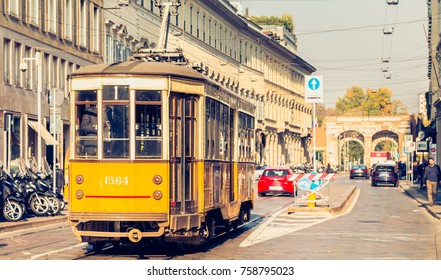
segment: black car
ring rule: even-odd
[[[369,179],[369,172],[367,166],[363,164],[359,164],[353,166],[350,171],[350,179],[352,179],[355,177],[363,177],[367,179]]]
[[[396,187],[398,186],[399,178],[399,172],[396,166],[392,164],[377,164],[373,172],[372,173],[371,182],[371,186],[377,186],[378,183],[383,184],[381,183],[388,184],[392,184]]]

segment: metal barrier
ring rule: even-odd
[[[319,192],[335,178],[335,173],[316,173],[312,173],[304,174],[293,174],[287,181],[293,181],[297,190],[299,189],[304,191],[304,195],[295,195],[295,200],[294,204],[301,205],[305,205],[305,204],[309,207],[315,207],[318,202],[325,204],[329,207],[330,203],[329,194],[329,187],[328,190],[328,195],[326,195],[321,192]]]

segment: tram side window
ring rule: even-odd
[[[253,156],[254,134],[254,117],[241,112],[240,111],[238,115],[239,119],[239,160],[242,161],[249,161],[247,162],[253,161]]]
[[[162,122],[161,111],[162,107],[161,98],[161,91],[138,90],[135,92],[136,98],[135,120],[136,146],[136,158],[160,158],[162,154]]]
[[[83,91],[76,91],[75,96],[76,109],[75,116],[76,139],[75,142],[75,154],[78,158],[97,157],[97,92],[94,90],[85,90]]]
[[[102,117],[103,125],[103,145],[104,151],[103,158],[129,158],[129,118],[130,114],[129,109],[129,86],[103,86],[103,119]]]
[[[217,101],[207,97],[206,102],[206,142],[205,151],[207,159],[224,160],[230,160],[230,140],[231,134],[229,129],[230,125],[229,115],[230,117],[229,107]]]

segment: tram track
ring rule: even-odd
[[[283,209],[293,204],[291,200],[274,209],[267,211],[262,214],[252,214],[249,221],[236,227],[232,227],[230,230],[220,232],[211,239],[198,245],[191,246],[187,246],[180,244],[167,244],[163,247],[131,244],[122,244],[118,246],[108,243],[98,252],[92,251],[92,248],[88,249],[86,248],[87,252],[83,255],[73,259],[73,260],[112,259],[139,259],[162,260],[171,260],[184,254],[190,253],[204,249],[209,249],[217,246],[230,237],[238,233],[245,228],[255,223],[270,217],[275,213],[279,212]],[[275,196],[269,197],[260,197],[255,203],[259,203],[273,199]]]

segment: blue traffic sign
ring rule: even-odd
[[[316,78],[311,78],[308,82],[308,88],[312,90],[316,90],[320,88],[321,84],[320,85],[320,80]]]
[[[298,183],[298,187],[302,190],[310,190],[311,184],[311,182],[309,178],[308,177],[304,177],[300,179]]]

